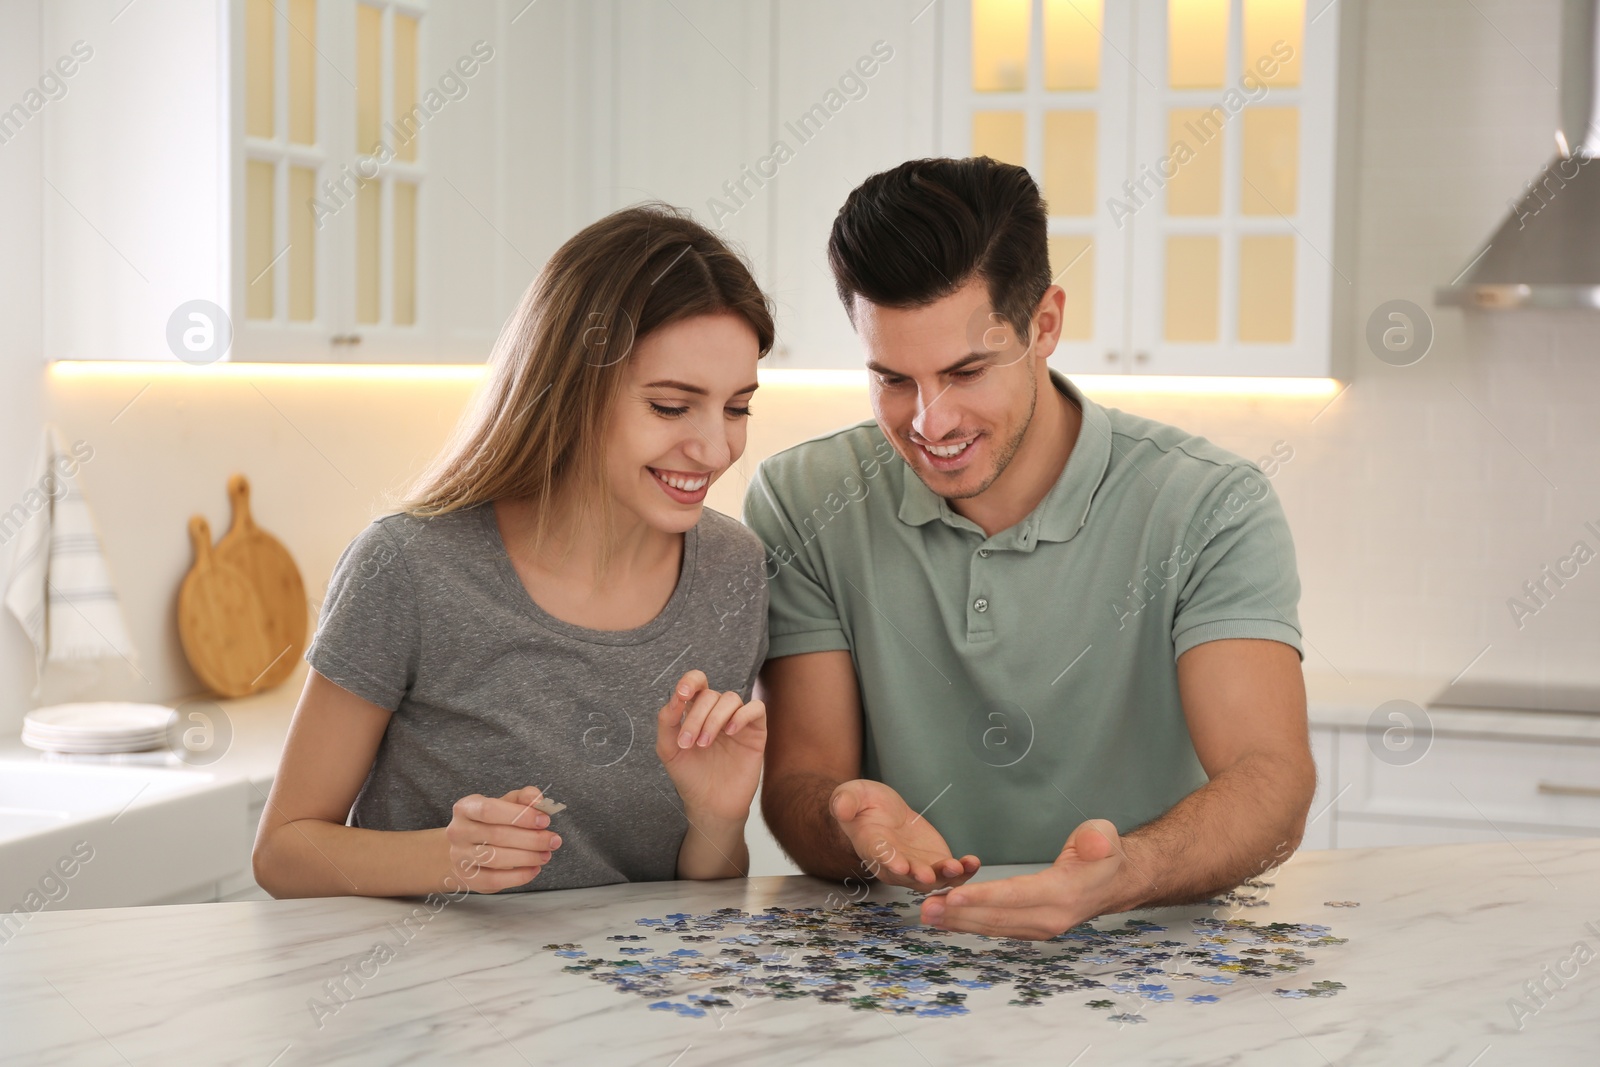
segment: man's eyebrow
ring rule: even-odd
[[[989,357],[987,353],[972,352],[939,371],[940,374],[949,374],[959,371],[976,362],[986,361]],[[880,374],[898,377],[907,376],[874,360],[869,360],[866,365],[867,369]]]
[[[648,383],[643,388],[669,388],[701,396],[708,395],[707,390],[699,386],[675,380],[664,379]],[[758,387],[758,383],[752,383],[731,395],[738,396],[754,392]]]

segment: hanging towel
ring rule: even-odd
[[[54,426],[46,424],[39,455],[28,486],[18,504],[0,516],[0,538],[17,541],[4,602],[34,644],[37,674],[41,682],[47,661],[57,661],[120,657],[134,665],[135,653],[94,525],[77,477],[80,465],[93,457],[93,449],[80,441],[67,450]]]

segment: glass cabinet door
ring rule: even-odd
[[[969,4],[946,4],[945,100],[940,151],[951,156],[984,155],[1026,167],[1039,184],[1047,204],[1052,277],[1065,291],[1065,326],[1052,363],[1068,371],[1095,372],[1118,369],[1127,356],[1125,310],[1126,236],[1101,205],[1123,179],[1131,118],[1132,22],[1130,6],[1117,0],[974,0]]]
[[[1133,251],[1131,333],[1135,372],[1185,374],[1305,375],[1327,373],[1329,286],[1333,273],[1331,207],[1334,13],[1307,26],[1305,0],[1147,0],[1139,8],[1136,144],[1125,194],[1108,208],[1132,221]]]
[[[328,156],[329,134],[319,109],[317,49],[327,43],[316,0],[245,0],[243,7],[243,167],[241,197],[243,246],[240,267],[244,326],[268,325],[302,341],[322,338],[333,318],[318,277],[326,255],[319,247],[317,227],[309,206]]]
[[[460,144],[475,118],[469,106],[440,96],[438,68],[450,71],[460,99],[489,92],[488,77],[468,87],[456,55],[428,46],[442,22],[454,41],[470,43],[479,25],[465,19],[466,7],[431,8],[425,0],[236,0],[238,129],[234,232],[236,360],[405,361],[453,358],[449,322],[440,318],[434,259],[490,282],[482,256],[466,254],[454,233],[442,237],[432,220],[439,210],[439,190],[430,184],[430,161],[440,158],[435,142],[451,136]],[[475,131],[480,149],[451,154],[459,174],[493,157],[493,136]]]
[[[1348,279],[1334,266],[1333,221],[1340,14],[1333,3],[1307,14],[1306,0],[971,0],[946,6],[942,151],[950,155],[985,154],[1029,167],[1048,199],[1052,268],[1067,294],[1068,328],[1056,362],[1068,370],[1199,375],[1320,376],[1330,372],[1332,308],[1350,297]]]

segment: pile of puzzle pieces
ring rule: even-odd
[[[650,1008],[690,1017],[732,1014],[760,998],[780,1000],[810,998],[862,1010],[930,1017],[966,1014],[968,990],[1009,989],[1013,1006],[1032,1006],[1056,995],[1103,990],[1085,1003],[1120,1024],[1145,1022],[1139,1008],[1177,998],[1170,983],[1196,982],[1205,987],[1227,987],[1239,979],[1277,979],[1314,964],[1305,950],[1346,943],[1321,925],[1209,918],[1191,918],[1193,941],[1161,937],[1168,929],[1143,919],[1129,919],[1121,926],[1102,930],[1087,923],[1042,942],[959,934],[979,946],[946,940],[951,934],[918,924],[907,902],[855,902],[834,910],[773,908],[756,914],[728,907],[703,915],[678,914],[636,920],[653,935],[676,938],[680,946],[660,949],[641,933],[608,936],[619,958],[592,955],[579,944],[549,944],[545,948],[573,962],[563,968],[650,1000]],[[1276,996],[1294,999],[1332,996],[1345,986],[1335,981],[1318,981],[1305,988],[1274,988]],[[1218,1002],[1216,993],[1200,992],[1183,998],[1194,1005]]]

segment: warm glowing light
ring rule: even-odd
[[[210,378],[235,379],[447,381],[477,381],[485,375],[486,367],[482,364],[417,364],[238,363],[222,362],[205,365],[193,365],[177,361],[57,361],[50,365],[52,375],[63,378],[91,378],[96,377],[183,378],[194,381]]]
[[[1204,376],[1101,374],[1070,374],[1071,380],[1086,393],[1098,393],[1305,397],[1330,397],[1340,390],[1343,384],[1334,378],[1287,377]],[[866,370],[832,370],[793,368],[759,370],[759,379],[763,385],[781,386],[867,388]]]
[[[1087,394],[1112,393],[1302,397],[1325,397],[1335,395],[1343,385],[1335,378],[1279,377],[1073,374],[1072,381]]]
[[[236,379],[436,381],[480,381],[487,369],[484,364],[357,364],[217,363],[200,367],[179,362],[127,361],[56,361],[50,365],[51,374],[60,378],[139,378]],[[1086,393],[1307,397],[1330,397],[1342,389],[1342,383],[1333,378],[1092,374],[1072,374],[1072,381]],[[865,389],[868,385],[866,369],[760,368],[757,378],[764,387]]]

